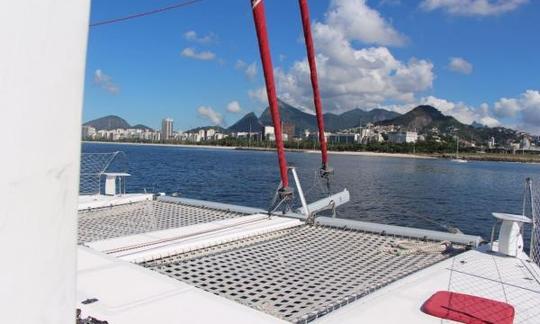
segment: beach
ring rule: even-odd
[[[111,142],[89,141],[83,141],[83,143],[92,143],[106,145],[124,145],[145,146],[168,147],[175,147],[199,149],[232,150],[255,151],[275,151],[274,147],[252,147],[230,146],[206,145],[178,144],[154,143]],[[477,161],[509,162],[520,163],[540,163],[540,154],[505,154],[483,153],[463,153],[459,157],[466,160]],[[428,153],[418,154],[396,153],[361,151],[328,151],[329,154],[334,155],[377,157],[403,158],[412,159],[454,159],[456,155],[445,153]],[[320,150],[315,150],[295,149],[289,148],[285,151],[292,152],[298,152],[312,154],[319,154]]]

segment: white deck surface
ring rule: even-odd
[[[90,316],[113,323],[174,323],[178,322],[221,323],[273,323],[282,321],[278,318],[231,300],[212,294],[187,283],[131,263],[145,262],[209,247],[221,246],[226,243],[303,225],[301,220],[260,214],[245,216],[86,243],[91,248],[79,247],[77,300],[83,317]],[[315,321],[323,323],[436,323],[454,323],[424,314],[420,309],[423,303],[437,291],[445,290],[468,294],[505,302],[514,306],[516,313],[514,323],[540,323],[540,268],[528,260],[527,256],[522,254],[519,259],[485,251],[489,246],[484,246],[479,250],[469,251],[421,270],[327,314]],[[82,199],[79,205],[91,207],[107,206],[151,199],[152,195],[127,195],[114,197],[102,196]],[[85,305],[79,303],[87,298],[98,298],[97,302]]]
[[[171,255],[183,253],[196,249],[204,248],[262,234],[298,226],[303,223],[299,220],[273,216],[270,219],[267,215],[258,214],[200,224],[183,227],[151,232],[87,243],[88,246],[96,250],[101,251],[126,261],[135,262],[144,262]]]
[[[145,201],[149,201],[153,199],[153,194],[123,194],[121,195],[110,196],[106,195],[85,195],[79,196],[78,210],[81,210],[114,206],[122,205],[136,202]]]
[[[446,321],[424,314],[420,309],[423,303],[433,294],[438,291],[446,290],[479,296],[508,303],[514,306],[516,313],[514,323],[540,323],[540,268],[534,264],[522,259],[502,256],[474,250],[459,255],[418,272],[373,293],[351,304],[337,310],[319,319],[317,323],[383,323],[387,324],[398,323],[455,323],[451,321]]]
[[[105,320],[112,324],[159,323],[286,323],[274,317],[210,293],[136,265],[107,256],[85,247],[79,246],[78,253],[77,307],[81,309],[83,318],[91,316],[100,320]],[[98,301],[87,305],[81,304],[81,301],[95,297]]]

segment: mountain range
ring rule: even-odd
[[[397,125],[408,130],[415,130],[419,131],[428,128],[435,128],[444,129],[450,127],[460,128],[464,125],[458,121],[453,117],[443,115],[440,111],[433,107],[428,105],[421,105],[402,115],[389,119],[377,122],[376,125]]]
[[[466,140],[478,140],[485,141],[494,136],[496,143],[505,143],[510,140],[512,141],[518,138],[518,133],[514,130],[502,127],[497,127],[491,128],[475,122],[470,125],[463,124],[453,117],[442,114],[439,110],[432,106],[426,105],[421,105],[404,114],[394,118],[377,122],[376,125],[394,125],[399,127],[404,130],[416,131],[420,133],[423,133],[431,129],[436,128],[443,134],[455,134]]]
[[[153,131],[153,129],[145,125],[141,124],[131,125],[124,119],[118,116],[112,115],[107,116],[92,120],[87,122],[82,125],[85,126],[90,126],[96,128],[96,130],[104,130],[125,129],[137,129],[148,130]]]
[[[370,123],[391,119],[400,116],[398,113],[382,109],[375,109],[367,111],[358,108],[339,114],[328,113],[324,114],[325,129],[332,132],[336,131],[361,126]],[[317,130],[316,116],[302,111],[280,100],[279,105],[281,118],[284,123],[291,123],[295,125],[295,130],[296,136],[300,134],[306,129],[313,131]],[[268,106],[258,118],[253,112],[247,114],[234,124],[227,129],[232,132],[245,131],[249,131],[250,127],[252,131],[260,131],[263,126],[272,125],[271,113]]]
[[[400,129],[424,133],[434,128],[438,129],[442,134],[451,135],[456,134],[467,141],[471,139],[485,141],[494,136],[496,143],[504,143],[518,139],[519,135],[515,130],[501,127],[492,128],[476,123],[469,125],[463,124],[453,117],[444,115],[435,107],[427,105],[421,105],[402,115],[395,112],[383,109],[374,109],[367,111],[360,109],[355,109],[339,114],[328,113],[324,114],[325,124],[325,129],[332,132],[363,126],[368,123],[373,123],[380,126],[389,125],[399,126]],[[202,129],[212,128],[219,132],[229,133],[236,132],[261,132],[264,126],[272,125],[270,110],[268,106],[259,117],[252,112],[246,114],[230,127],[226,128],[215,126],[198,127],[188,132],[196,132]],[[296,136],[302,134],[305,129],[312,131],[317,131],[316,117],[290,105],[280,100],[279,103],[280,113],[283,123],[294,123]],[[94,127],[98,130],[110,130],[120,128],[136,128],[153,130],[149,127],[141,124],[131,126],[127,121],[118,116],[110,115],[84,123],[83,125]]]

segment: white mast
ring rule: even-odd
[[[456,159],[459,159],[459,138],[460,137],[456,136]]]
[[[0,252],[3,262],[0,271],[0,302],[2,323],[75,323],[77,209],[83,88],[90,2],[86,0],[59,1],[55,0],[0,1],[0,37],[2,44],[0,55],[0,106],[2,110],[2,139],[0,166]]]

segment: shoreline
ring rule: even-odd
[[[242,151],[274,151],[274,148],[254,147],[227,146],[207,145],[176,144],[154,143],[111,142],[88,141],[82,141],[82,143],[89,144],[112,145],[152,146],[159,147],[173,147],[199,149],[231,150]],[[414,159],[440,159],[447,160],[454,159],[451,154],[438,153],[426,154],[392,153],[364,151],[328,151],[328,154],[335,155],[360,156],[373,157],[401,158]],[[462,158],[470,161],[489,162],[523,163],[532,164],[540,164],[540,157],[536,159],[517,155],[493,155],[471,154],[463,154]],[[320,154],[319,150],[298,149],[284,149],[288,152],[294,152],[310,154]]]
[[[253,147],[225,146],[209,145],[172,144],[160,143],[142,143],[120,142],[111,142],[89,141],[82,141],[82,143],[91,144],[118,145],[148,146],[165,147],[174,147],[202,149],[215,149],[226,150],[249,151],[275,151],[275,148]],[[418,155],[402,153],[368,152],[370,151],[328,151],[328,154],[335,155],[363,156],[374,157],[410,158],[415,159],[438,159],[434,156],[422,155]],[[320,151],[316,150],[290,149],[284,149],[288,152],[294,152],[312,154],[320,154]]]
[[[144,143],[122,142],[112,142],[90,141],[82,141],[82,143],[89,144],[94,144],[117,145],[122,145],[145,146],[169,147],[195,148],[208,149],[236,150],[240,147],[232,146],[225,146],[205,145],[201,145],[179,144],[155,143]]]
[[[363,156],[378,157],[387,157],[400,158],[423,159],[437,159],[437,157],[425,155],[421,155],[402,153],[389,153],[381,152],[359,151],[328,151],[328,154],[337,155]],[[320,153],[320,151],[316,151],[310,150],[312,151],[306,151],[306,153]]]

